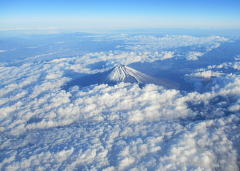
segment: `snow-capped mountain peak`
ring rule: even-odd
[[[127,66],[123,65],[120,64],[120,65],[115,66],[110,72],[107,77],[108,80],[113,81],[120,82],[124,81],[127,77],[131,76],[129,72],[129,68]]]
[[[153,78],[132,68],[124,65],[118,65],[109,71],[107,76],[106,79],[107,82],[126,82],[137,83],[141,83],[146,84],[144,83],[149,83],[153,82]]]

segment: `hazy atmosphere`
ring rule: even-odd
[[[23,0],[1,0],[0,5],[1,9],[0,14],[0,21],[1,29],[50,29],[55,30],[59,29],[79,31],[79,29],[85,31],[101,29],[113,29],[146,28],[202,28],[239,29],[240,27],[240,9],[239,11],[240,2],[236,0],[205,0],[199,1],[185,0],[181,1],[177,0],[150,0],[146,1],[132,0],[113,1],[107,0],[100,1],[94,0],[89,1],[77,0],[50,0],[52,1],[44,0],[39,1]]]
[[[183,0],[115,1],[84,1],[70,0],[34,1],[0,0],[0,170],[7,171],[20,170],[102,170],[109,171],[122,170],[143,171],[150,170],[171,171],[175,170],[200,171],[238,171],[240,167],[240,12],[240,2],[236,0],[208,0],[197,1]]]

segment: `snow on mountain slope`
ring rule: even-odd
[[[113,81],[120,82],[124,82],[128,77],[132,77],[134,78],[134,76],[132,76],[129,72],[129,71],[128,67],[127,67],[123,65],[119,65],[115,67],[114,67],[108,76],[107,79]]]
[[[111,82],[127,82],[143,84],[152,83],[157,83],[157,80],[149,76],[134,69],[124,65],[116,65],[118,66],[114,67],[106,77],[106,80],[104,81]]]

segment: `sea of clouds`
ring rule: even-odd
[[[162,60],[174,56],[174,53],[167,50],[155,56],[136,51],[122,52],[107,52],[89,53],[81,57],[61,58],[45,61],[31,61],[22,63],[16,66],[3,64],[0,67],[0,170],[7,170],[59,170],[167,170],[238,170],[240,165],[240,132],[239,128],[240,118],[240,79],[239,75],[240,65],[237,57],[234,62],[224,63],[220,65],[212,65],[192,72],[191,77],[211,78],[215,81],[210,91],[204,93],[192,92],[183,92],[173,89],[166,89],[160,86],[149,84],[141,88],[137,84],[123,83],[112,86],[103,84],[86,87],[73,86],[68,90],[62,88],[72,79],[66,74],[70,71],[78,73],[94,73],[111,68],[114,63],[130,64],[134,62]],[[196,38],[184,36],[175,38],[177,44],[170,44],[173,48],[185,41],[184,46],[188,46],[199,43],[204,45],[226,39],[219,37]],[[148,44],[158,44],[163,39],[168,42],[173,42],[171,37],[161,38],[135,37],[128,40],[145,42],[144,47]],[[106,60],[106,69],[91,69],[89,65]],[[230,74],[217,70],[231,68],[235,70],[237,74]],[[191,53],[191,60],[196,60],[201,55]],[[162,43],[162,47],[168,46]],[[126,48],[134,48],[130,45]]]

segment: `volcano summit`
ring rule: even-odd
[[[150,83],[157,84],[157,82],[158,80],[152,77],[138,71],[130,67],[123,65],[118,65],[116,66],[110,70],[106,72],[105,73],[102,81],[106,83],[114,83],[125,82],[143,84],[148,84]]]

